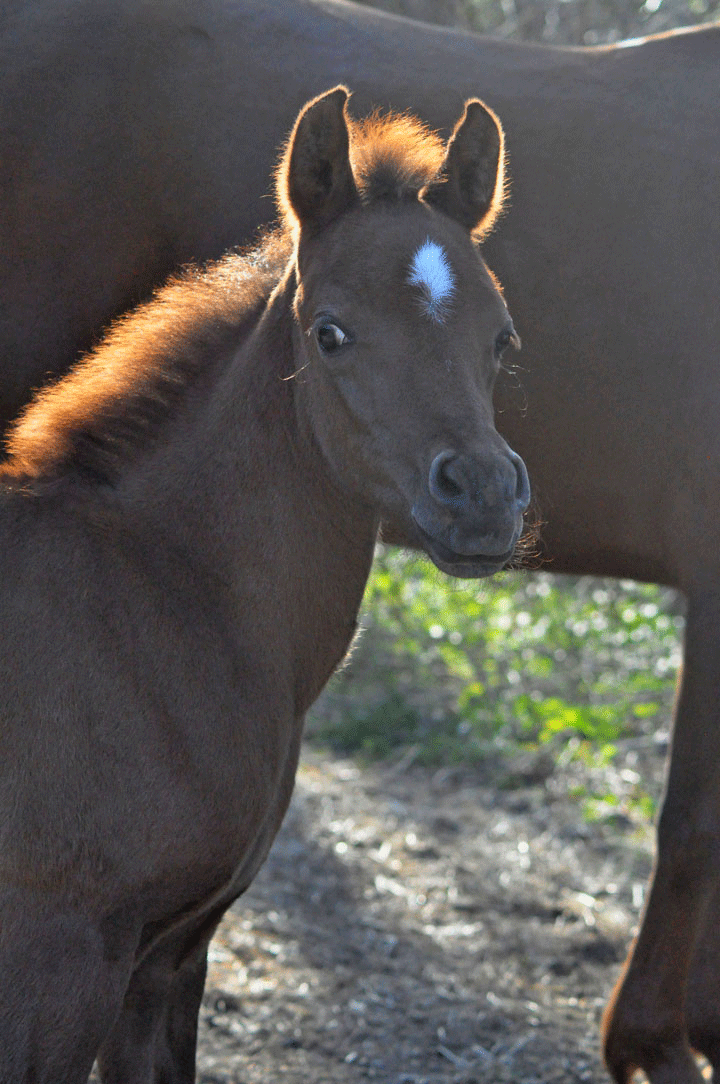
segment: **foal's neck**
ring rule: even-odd
[[[292,662],[297,713],[305,712],[346,652],[355,630],[358,611],[371,563],[378,522],[372,510],[339,488],[311,434],[299,430],[295,399],[290,283],[281,283],[255,328],[205,396],[174,428],[173,436],[125,480],[121,501],[131,508],[140,507],[150,529],[149,538],[161,536],[176,550],[182,550],[198,576],[206,575],[218,597],[215,602],[241,637],[272,631],[272,639]]]

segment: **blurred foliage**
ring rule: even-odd
[[[377,756],[412,747],[414,758],[425,763],[480,762],[496,754],[552,746],[563,749],[570,741],[581,756],[592,742],[597,757],[612,757],[617,739],[668,729],[678,665],[683,621],[679,595],[666,589],[632,582],[555,576],[548,573],[506,573],[489,581],[461,581],[442,576],[427,560],[381,546],[365,597],[363,632],[345,669],[333,680],[310,724],[310,733],[339,751]]]
[[[521,40],[570,45],[589,45],[604,44],[712,20],[720,19],[720,0],[360,0],[370,6],[433,23]]]

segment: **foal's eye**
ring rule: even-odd
[[[501,357],[508,345],[512,344],[519,348],[519,338],[512,324],[507,324],[495,339],[495,353],[498,358]]]
[[[315,332],[319,346],[326,353],[331,353],[349,342],[349,338],[343,330],[335,324],[328,321],[319,324],[316,328]]]

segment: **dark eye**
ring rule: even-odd
[[[315,333],[318,343],[323,352],[327,353],[331,353],[349,342],[349,338],[343,330],[335,324],[329,321],[324,321],[316,327]]]
[[[512,324],[507,324],[495,339],[495,351],[497,358],[501,357],[507,346],[511,344],[519,348],[520,342],[519,338]]]

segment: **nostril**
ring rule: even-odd
[[[432,496],[437,502],[456,509],[466,502],[466,489],[457,457],[450,452],[442,452],[436,456],[430,467],[429,478],[429,489]]]
[[[506,447],[501,455],[487,460],[468,461],[468,457],[446,450],[438,454],[430,465],[428,483],[429,492],[434,501],[448,510],[455,516],[466,514],[473,505],[478,514],[483,507],[486,512],[502,505],[513,507],[515,512],[525,513],[530,501],[530,486],[524,462],[518,455]]]
[[[515,467],[517,478],[515,495],[517,501],[523,512],[529,507],[531,492],[528,474],[523,460],[515,453],[511,451],[511,458]]]

